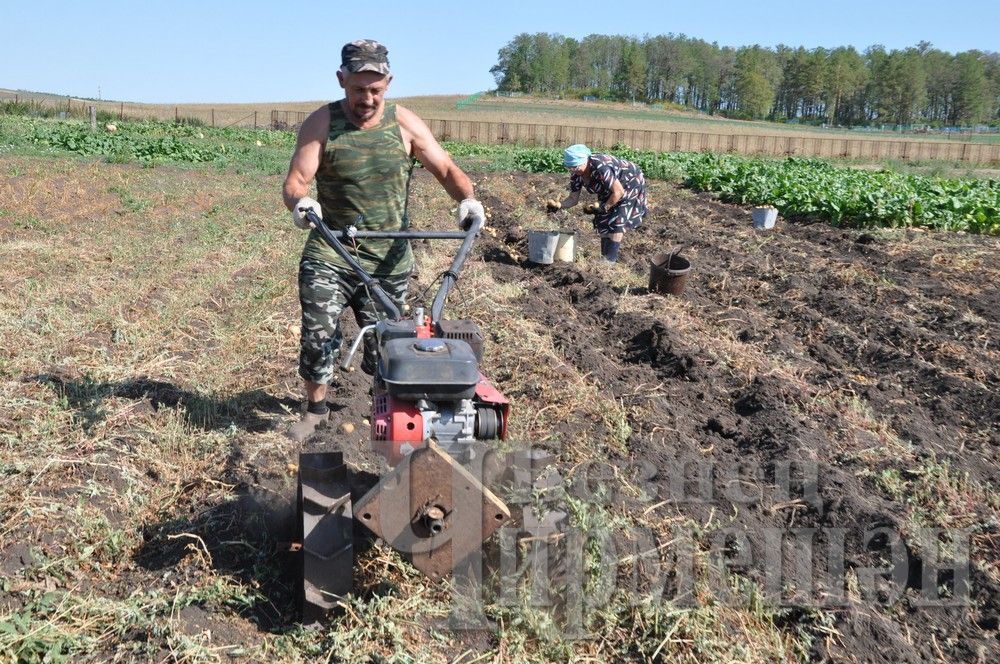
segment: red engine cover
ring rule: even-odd
[[[373,401],[372,428],[372,448],[387,459],[390,466],[395,466],[407,455],[414,450],[424,446],[424,424],[422,414],[411,403],[398,400],[384,392],[376,392]]]
[[[396,399],[384,391],[384,385],[381,391],[376,387],[373,397],[372,428],[372,449],[386,458],[389,465],[394,467],[413,451],[426,445],[424,438],[425,427],[422,414],[412,403]],[[480,372],[480,379],[476,386],[474,402],[478,405],[491,406],[499,412],[502,425],[497,437],[506,440],[509,409],[509,401]],[[429,338],[433,336],[432,323],[429,316],[424,318],[424,325],[417,328],[416,338]]]

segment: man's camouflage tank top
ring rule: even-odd
[[[341,102],[329,103],[330,121],[328,137],[316,176],[317,197],[322,209],[324,221],[332,228],[340,230],[355,223],[359,230],[408,230],[407,204],[409,185],[414,162],[405,149],[394,105],[385,105],[382,119],[376,126],[362,130],[347,120]],[[376,276],[400,275],[412,269],[413,257],[409,242],[405,240],[359,240],[356,249],[346,244],[348,249],[370,273]],[[302,255],[347,268],[346,263],[326,244],[317,231],[311,230]]]

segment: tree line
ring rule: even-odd
[[[735,48],[681,35],[648,36],[641,38],[592,34],[580,40],[550,33],[519,34],[499,50],[497,64],[491,68],[498,91],[536,94],[669,103],[727,117],[825,123],[847,126],[893,124],[942,126],[1000,124],[1000,53],[971,50],[956,54],[942,51],[925,42],[900,50],[874,45],[859,53],[853,46],[826,48],[744,46]]]

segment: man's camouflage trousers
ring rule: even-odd
[[[342,268],[320,261],[305,258],[300,261],[298,281],[302,317],[299,364],[299,374],[307,381],[318,384],[329,384],[332,380],[343,337],[339,322],[340,316],[347,305],[353,310],[359,328],[374,323],[385,314],[378,315],[369,293],[360,278],[347,268]],[[399,308],[404,304],[410,275],[406,274],[378,278],[379,283],[388,296]],[[365,337],[362,369],[373,374],[377,359],[374,334]]]

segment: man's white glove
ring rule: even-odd
[[[295,226],[301,229],[306,229],[310,228],[310,222],[306,217],[306,213],[311,210],[322,220],[322,210],[320,205],[317,201],[310,197],[306,196],[299,199],[292,208],[292,215]]]
[[[472,197],[462,200],[459,206],[457,216],[457,223],[461,229],[479,231],[485,223],[485,212],[482,203]]]

